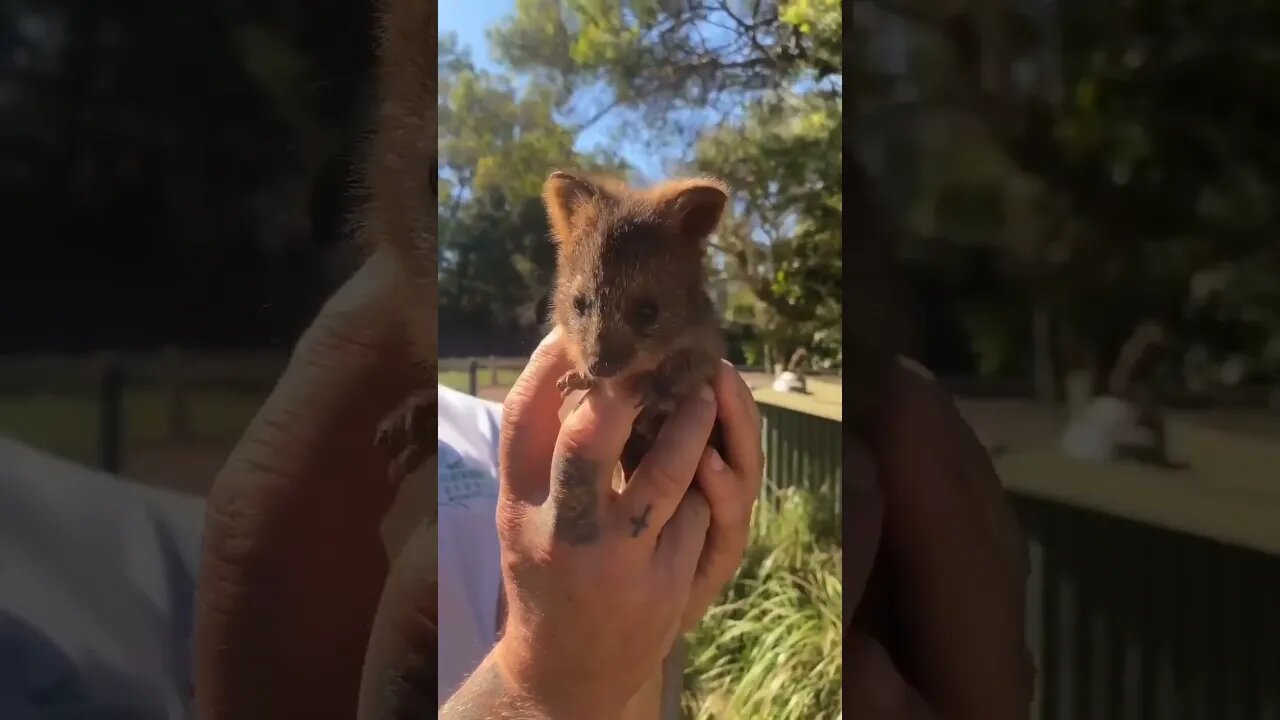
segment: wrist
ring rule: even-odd
[[[500,675],[512,699],[532,717],[542,720],[603,720],[619,717],[628,698],[614,698],[606,686],[589,678],[570,677],[554,659],[536,656],[526,644],[515,640],[520,634],[507,632],[485,661],[493,664],[494,672]]]

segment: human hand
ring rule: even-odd
[[[720,425],[727,458],[721,458],[710,448],[696,475],[697,485],[707,499],[711,514],[711,522],[681,626],[682,632],[690,631],[699,623],[712,603],[738,570],[747,545],[751,515],[761,489],[764,461],[760,411],[749,388],[731,363],[722,360],[713,382]]]
[[[435,683],[435,573],[417,571],[435,565],[434,529],[427,524],[398,558],[393,582],[388,582],[389,563],[380,530],[398,490],[386,481],[389,459],[373,442],[376,424],[414,390],[429,386],[436,378],[413,352],[405,329],[415,306],[396,261],[380,252],[374,255],[326,304],[298,343],[283,376],[230,455],[209,496],[195,617],[195,674],[197,715],[205,719],[255,717],[351,718],[355,715],[366,648],[384,585],[390,588],[381,615],[416,618],[394,626],[369,653],[372,667],[400,669],[411,664],[405,657],[419,657]],[[405,648],[394,661],[388,648]],[[434,706],[435,697],[427,697],[422,711]]]
[[[498,518],[508,610],[504,634],[482,669],[495,694],[518,694],[523,705],[558,720],[615,718],[669,652],[686,612],[712,514],[702,491],[690,487],[697,471],[715,488],[736,480],[726,469],[713,469],[707,443],[718,408],[710,386],[685,402],[667,422],[622,492],[614,491],[611,479],[639,408],[627,389],[604,386],[591,390],[561,424],[557,414],[562,400],[556,382],[571,366],[565,347],[555,333],[542,343],[508,396],[504,412],[500,455],[501,479]]]
[[[877,635],[885,629],[846,623],[846,706],[854,718],[943,718],[959,720],[1024,720],[1029,716],[1035,670],[1024,637],[1025,606],[1024,585],[1029,569],[1025,542],[987,454],[947,394],[921,369],[904,365],[895,368],[870,444],[879,480],[878,486],[866,468],[845,470],[853,489],[846,502],[846,545],[849,555],[844,587],[846,599],[872,601],[886,591],[891,595],[899,637]]]

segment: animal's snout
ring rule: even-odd
[[[601,357],[595,357],[590,360],[588,364],[588,369],[591,375],[598,378],[607,378],[615,375],[623,368],[620,363],[613,362]]]
[[[588,370],[591,375],[598,378],[608,378],[616,375],[624,370],[634,354],[634,350],[629,345],[621,344],[617,345],[609,344],[603,344],[587,357]]]

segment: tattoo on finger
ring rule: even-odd
[[[639,516],[631,518],[630,521],[633,526],[632,537],[638,537],[643,531],[649,527],[648,518],[651,508],[651,504],[647,504]]]
[[[553,474],[553,486],[556,492],[553,500],[554,516],[553,533],[555,538],[571,545],[594,544],[599,538],[598,506],[599,464],[587,459],[568,455],[560,459]]]

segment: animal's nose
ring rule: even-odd
[[[586,358],[589,372],[593,377],[606,378],[617,375],[625,370],[634,355],[634,347],[628,343],[618,339],[606,337],[588,351]]]
[[[618,373],[621,368],[621,364],[613,362],[598,356],[589,360],[588,369],[591,375],[598,378],[608,378]]]

